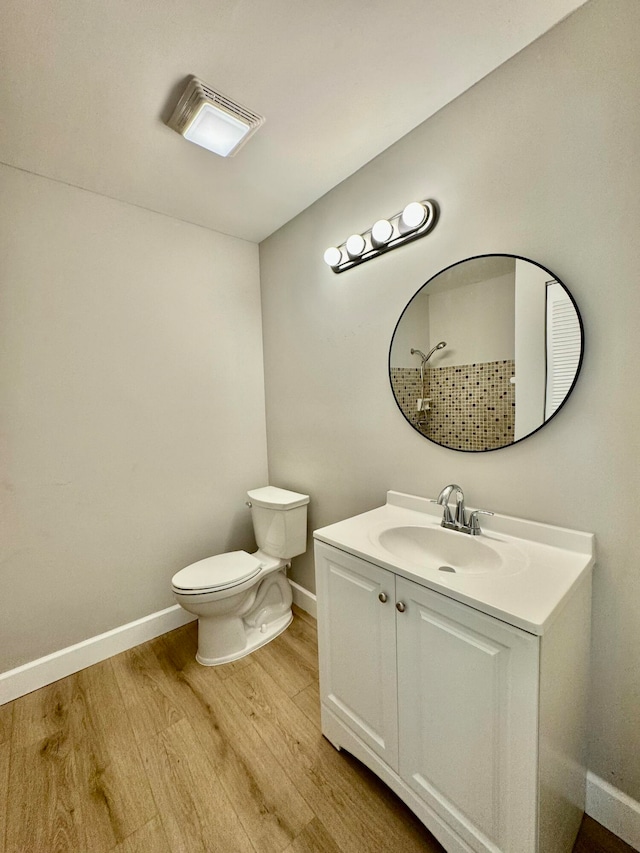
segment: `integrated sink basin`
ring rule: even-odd
[[[589,578],[594,561],[594,538],[592,534],[497,514],[481,518],[481,530],[475,535],[442,527],[443,508],[427,498],[389,491],[385,505],[314,531],[315,539],[374,564],[393,573],[534,634],[543,634],[574,589]]]
[[[379,545],[399,559],[422,565],[427,568],[453,573],[483,574],[488,573],[512,573],[522,568],[522,560],[517,560],[517,565],[507,565],[504,558],[488,539],[483,540],[439,527],[430,527],[411,525],[384,528],[373,535]]]

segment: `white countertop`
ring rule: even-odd
[[[595,561],[593,534],[496,514],[490,517],[480,516],[482,534],[474,539],[495,549],[512,569],[506,572],[466,573],[447,573],[438,570],[438,566],[401,559],[383,547],[378,540],[379,533],[389,528],[405,526],[437,528],[453,537],[469,536],[463,533],[441,529],[442,508],[423,498],[390,491],[384,506],[314,531],[314,538],[359,557],[536,635],[542,635],[571,595],[589,575]]]

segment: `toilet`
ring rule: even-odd
[[[184,609],[198,617],[198,642],[197,661],[207,667],[222,664],[244,657],[282,633],[292,621],[292,593],[286,574],[291,558],[306,551],[307,511],[310,496],[267,485],[247,492],[258,550],[252,554],[242,551],[228,552],[203,559],[177,572],[172,579],[172,590],[178,602]]]

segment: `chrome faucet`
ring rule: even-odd
[[[440,493],[436,501],[436,503],[444,508],[442,526],[453,529],[464,526],[466,522],[465,515],[464,494],[462,488],[456,484],[449,484]],[[456,495],[456,503],[455,518],[452,516],[449,501],[451,494],[455,489]]]
[[[464,494],[462,488],[456,484],[449,484],[442,489],[437,499],[433,502],[443,507],[443,518],[440,526],[472,535],[479,535],[481,531],[478,519],[479,514],[494,515],[493,511],[475,510],[467,516],[464,500]],[[455,516],[452,516],[449,500],[451,495],[455,490],[456,496],[456,503]]]

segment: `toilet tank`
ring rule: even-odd
[[[305,552],[307,536],[307,506],[310,496],[270,486],[247,491],[251,504],[252,518],[255,535],[258,548],[271,556],[288,559]]]

